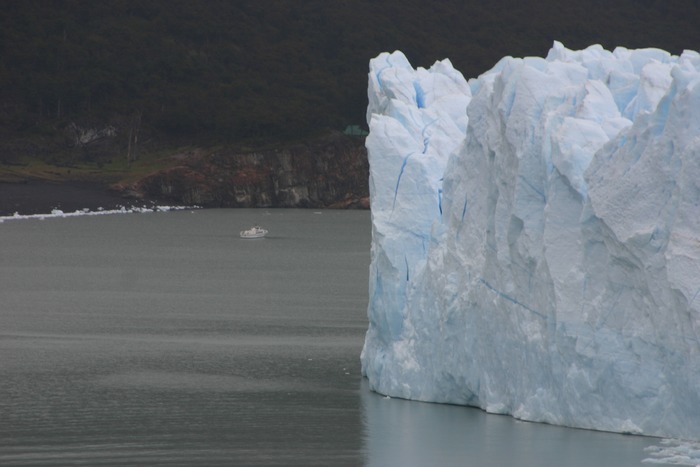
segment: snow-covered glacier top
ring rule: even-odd
[[[471,405],[523,419],[592,429],[700,439],[700,99],[700,54],[688,50],[678,57],[657,49],[608,51],[597,45],[575,52],[556,42],[546,58],[504,58],[480,77],[468,81],[445,59],[426,69],[413,69],[401,52],[381,54],[370,62],[367,116],[373,239],[370,278],[369,326],[362,355],[363,372],[374,390],[388,395],[419,400]]]

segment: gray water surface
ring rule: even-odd
[[[186,465],[511,466],[638,466],[656,440],[524,423],[469,408],[401,401],[370,393],[360,375],[359,357],[365,332],[370,239],[369,211],[229,210],[224,209],[0,222],[0,465]],[[268,239],[240,240],[238,232],[256,222],[269,229]]]

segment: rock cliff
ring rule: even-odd
[[[353,208],[369,208],[369,168],[363,138],[347,136],[341,133],[333,133],[323,137],[285,146],[247,152],[224,149],[211,151],[197,150],[175,156],[177,163],[169,168],[157,171],[122,189],[128,191],[138,198],[157,199],[177,204],[196,205],[204,207],[246,207]]]

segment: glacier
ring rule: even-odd
[[[677,56],[658,49],[605,49],[598,44],[576,52],[555,41],[546,57],[504,58],[480,76],[468,80],[446,59],[415,70],[402,52],[384,53],[369,61],[367,114],[372,234],[368,316],[369,324],[361,356],[362,370],[372,390],[392,397],[471,406],[525,420],[589,429],[700,440],[700,81],[700,54],[688,50]]]

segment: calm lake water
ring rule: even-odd
[[[658,440],[525,423],[468,408],[418,403],[386,398],[370,392],[360,375],[359,356],[365,334],[371,217],[367,211],[227,210],[223,209],[49,219],[12,220],[0,223],[0,465],[87,465],[482,466],[640,466]],[[254,240],[238,239],[238,232],[257,222],[270,230],[269,238]]]

